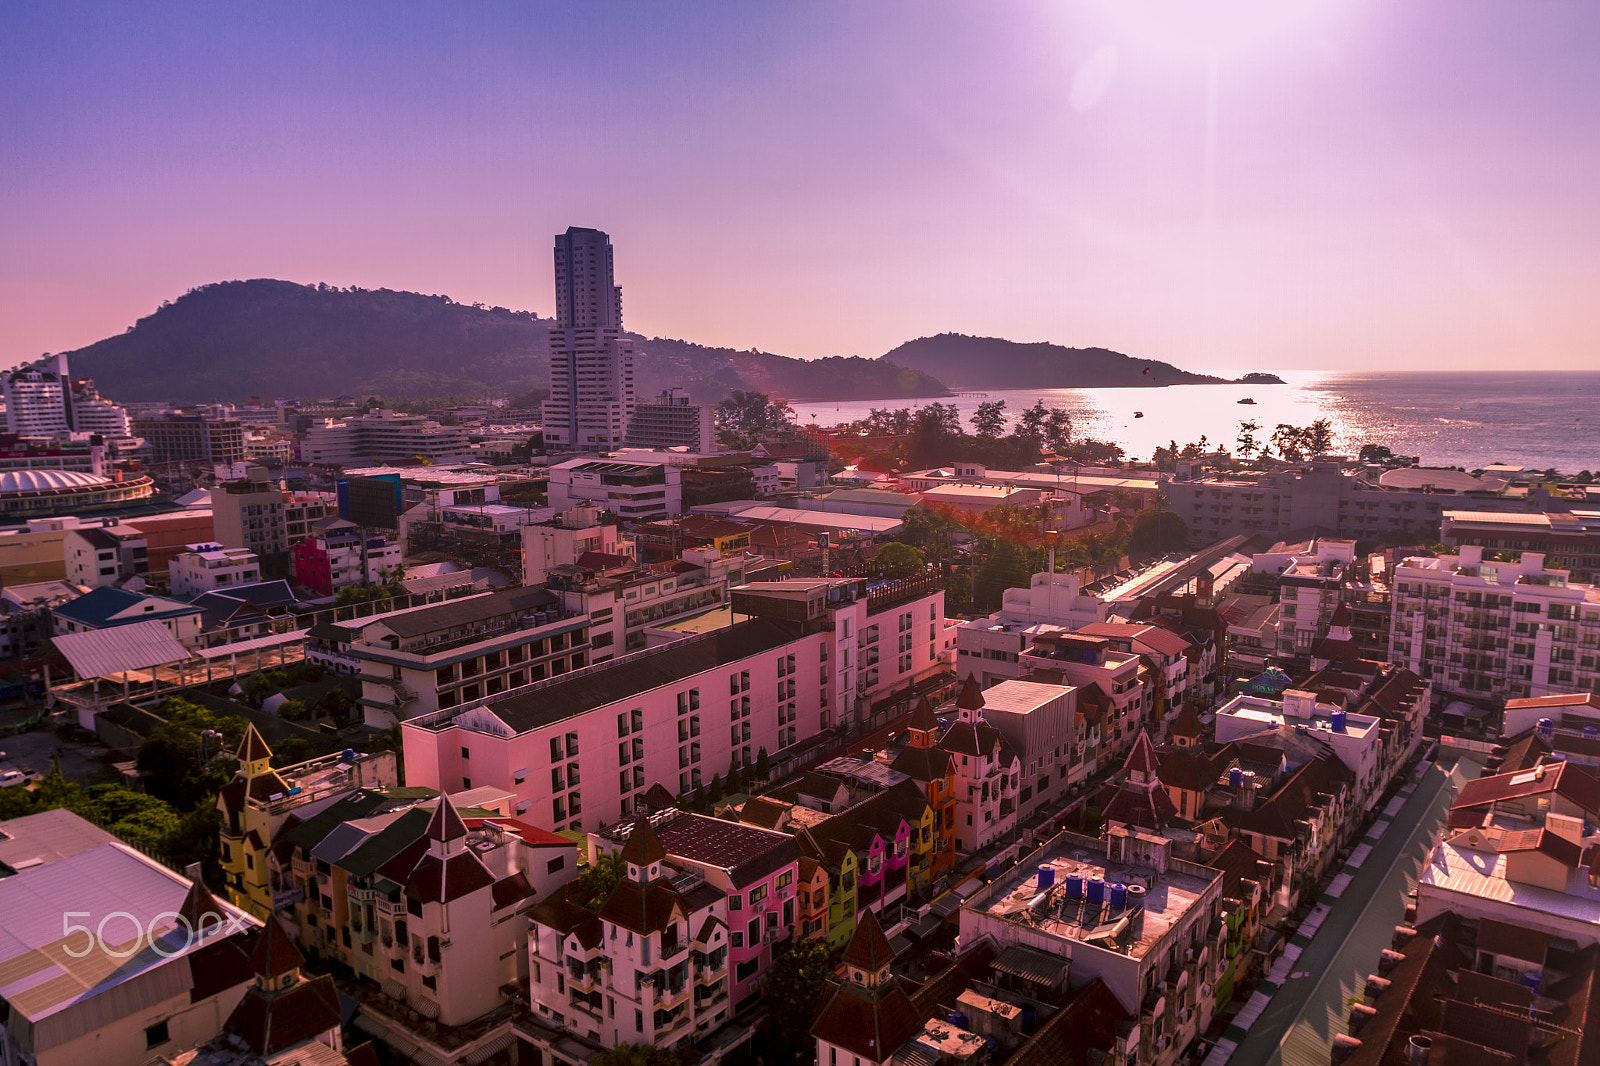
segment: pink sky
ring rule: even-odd
[[[551,314],[551,236],[573,224],[611,233],[629,328],[643,333],[800,356],[879,355],[910,337],[948,331],[1106,347],[1199,370],[1599,368],[1600,80],[1591,75],[1600,4],[1507,5],[1487,0],[1215,0],[1212,20],[1175,22],[1194,0],[1058,0],[1052,3],[608,6],[602,14],[574,5],[274,5],[270,14],[218,13],[212,5],[8,5],[0,9],[0,130],[8,149],[0,177],[0,365],[100,340],[197,284],[248,276],[415,290]],[[1215,69],[1215,127],[1208,127],[1208,85]]]

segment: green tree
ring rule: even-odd
[[[979,404],[976,410],[969,420],[978,436],[989,438],[994,438],[1001,435],[1005,420],[1004,411],[1007,404],[1003,399]]]
[[[619,1044],[607,1049],[592,1060],[593,1066],[681,1066],[682,1061],[679,1055],[673,1051],[650,1044]]]
[[[767,394],[757,391],[734,390],[718,407],[716,417],[719,442],[728,448],[745,449],[754,447],[764,436],[780,432],[794,432],[793,413],[788,405],[772,401]]]
[[[1184,520],[1175,512],[1169,509],[1152,507],[1140,511],[1135,517],[1128,534],[1127,546],[1129,550],[1155,555],[1182,550],[1187,547],[1187,529]]]
[[[794,944],[789,951],[773,960],[764,978],[763,998],[768,1020],[780,1042],[797,1048],[805,1046],[820,1003],[835,975],[824,943],[816,939],[807,939]]]
[[[1298,462],[1303,460],[1305,452],[1304,430],[1289,424],[1278,424],[1271,438],[1271,442],[1285,461]]]
[[[1038,440],[1043,440],[1050,415],[1050,411],[1041,398],[1032,406],[1023,411],[1017,418],[1013,428],[1013,435]]]
[[[1256,421],[1240,421],[1236,443],[1238,452],[1242,457],[1247,459],[1259,449],[1259,443],[1255,435],[1261,429]]]
[[[714,774],[707,790],[707,797],[709,802],[714,805],[722,800],[724,795],[724,791],[722,779],[720,774]]]
[[[1302,431],[1302,437],[1309,455],[1326,454],[1332,446],[1332,432],[1330,422],[1326,419],[1319,419],[1314,421]]]
[[[279,717],[287,721],[294,722],[304,721],[312,717],[311,709],[302,700],[288,699],[279,704],[277,708],[277,713]]]
[[[754,776],[756,780],[764,782],[770,780],[771,773],[769,757],[766,749],[763,745],[759,750],[754,766]]]
[[[887,577],[894,578],[901,578],[923,573],[926,568],[926,562],[922,552],[916,548],[906,544],[897,542],[889,542],[873,557],[873,565]]]
[[[626,865],[619,852],[599,856],[574,879],[569,897],[573,902],[597,913],[612,891],[623,878],[626,872]]]

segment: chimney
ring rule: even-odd
[[[1361,1045],[1361,1041],[1352,1036],[1337,1033],[1333,1038],[1330,1048],[1330,1066],[1339,1066],[1351,1057]]]
[[[1370,1003],[1379,999],[1392,983],[1387,979],[1375,974],[1368,974],[1363,990],[1363,998]]]

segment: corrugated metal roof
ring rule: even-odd
[[[122,672],[179,662],[190,658],[191,652],[175,638],[161,621],[150,620],[99,630],[61,635],[53,638],[55,647],[66,657],[80,678],[99,678]]]
[[[305,630],[276,634],[271,634],[246,640],[211,647],[196,649],[194,654],[203,659],[216,659],[297,642],[304,640],[306,636]]]
[[[56,1043],[54,1027],[39,1025],[40,1020],[67,1009],[96,1015],[96,1026],[115,1019],[98,1017],[109,1007],[116,1018],[152,1004],[140,1001],[188,991],[192,982],[187,964],[182,962],[184,933],[173,931],[175,914],[190,890],[187,880],[117,843],[108,843],[0,881],[0,913],[6,916],[0,928],[0,994],[16,1012],[34,1023],[34,1050]],[[164,977],[138,994],[102,999],[110,989],[159,972]],[[63,935],[63,900],[82,914],[91,932]],[[159,953],[147,944],[129,954],[131,944],[153,927],[164,938]],[[232,931],[209,925],[201,935],[189,937],[189,949]],[[99,922],[114,915],[97,934]],[[78,959],[73,954],[87,947],[89,951]]]

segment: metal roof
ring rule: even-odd
[[[60,635],[53,638],[54,645],[69,661],[79,678],[100,678],[123,672],[189,660],[191,652],[175,638],[161,621],[149,620],[105,629]]]
[[[0,865],[18,871],[53,862],[115,840],[114,836],[67,809],[54,809],[0,822]]]
[[[242,653],[294,643],[305,640],[306,632],[296,630],[284,633],[267,635],[222,645],[196,649],[193,654],[203,659],[216,659]]]
[[[15,1013],[33,1022],[35,1051],[80,1034],[92,1018],[91,1029],[144,1009],[193,987],[189,966],[181,959],[189,950],[235,932],[225,926],[207,925],[188,938],[174,920],[189,891],[189,881],[120,844],[108,843],[0,881],[0,913],[6,916],[0,928],[0,994]],[[104,916],[115,916],[100,933],[63,935],[63,900],[87,915],[86,922],[99,923]],[[148,944],[128,954],[134,940],[152,929],[161,942],[159,952]],[[42,1019],[63,1012],[62,1025],[41,1024]],[[105,994],[116,985],[127,989],[114,997]],[[81,957],[71,957],[84,946],[90,949]]]

